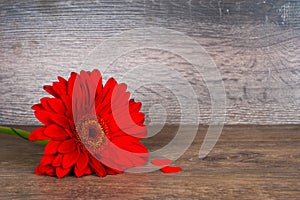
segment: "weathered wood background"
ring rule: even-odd
[[[0,124],[38,124],[30,108],[32,104],[37,103],[40,97],[45,96],[42,85],[51,83],[59,75],[67,78],[71,71],[79,71],[81,65],[88,56],[90,52],[106,39],[113,35],[129,29],[153,26],[166,28],[181,32],[199,42],[214,60],[222,76],[227,96],[226,103],[227,114],[226,119],[227,124],[245,123],[250,124],[300,124],[300,23],[299,16],[300,4],[298,0],[242,0],[156,0],[98,1],[94,0],[80,1],[35,0],[31,1],[3,0],[0,3],[0,67],[1,71],[0,80]],[[205,84],[200,74],[194,73],[193,68],[190,64],[178,55],[155,49],[141,49],[126,54],[113,62],[105,76],[116,76],[139,65],[155,61],[172,68],[179,72],[193,87],[197,95],[201,117],[200,124],[209,123],[211,109],[210,96]],[[155,110],[157,114],[150,119],[148,114],[152,104],[161,103],[167,114],[167,123],[179,123],[180,117],[180,106],[172,92],[158,84],[143,86],[133,94],[136,98],[144,103],[143,108],[147,115],[147,122],[161,122],[159,109]],[[153,73],[150,78],[158,81],[169,78],[165,74]],[[175,85],[184,96],[185,86],[173,79],[171,84]],[[137,74],[137,76],[148,78],[149,74]]]

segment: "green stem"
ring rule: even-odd
[[[0,133],[2,133],[10,135],[16,135],[26,140],[28,140],[28,138],[30,134],[31,133],[20,129],[11,128],[9,127],[0,126]],[[46,140],[39,140],[35,142],[42,145],[45,145],[50,141]]]

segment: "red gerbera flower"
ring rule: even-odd
[[[114,174],[121,173],[126,169],[145,165],[148,160],[148,152],[144,145],[139,141],[146,136],[147,132],[144,122],[144,114],[140,112],[141,104],[129,99],[130,95],[125,84],[119,84],[111,77],[103,87],[101,73],[97,70],[90,72],[82,71],[78,74],[73,72],[68,80],[58,77],[59,82],[54,82],[52,86],[44,86],[44,89],[55,98],[42,98],[40,103],[33,106],[35,116],[44,126],[38,128],[31,133],[29,137],[30,141],[41,140],[50,140],[44,150],[44,154],[40,163],[35,170],[35,174],[46,174],[52,176],[63,177],[69,174],[74,174],[78,177],[94,173],[102,177],[108,174]]]

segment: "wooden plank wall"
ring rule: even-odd
[[[70,71],[80,71],[80,66],[94,48],[114,34],[135,28],[148,27],[160,27],[180,32],[196,41],[210,54],[222,76],[226,93],[226,124],[300,124],[300,22],[299,17],[300,3],[296,0],[242,0],[125,0],[107,0],[103,1],[91,0],[68,1],[48,0],[26,0],[22,1],[12,0],[9,1],[0,1],[0,92],[0,124],[38,124],[30,108],[32,104],[37,103],[41,97],[46,96],[41,85],[50,84],[59,75],[67,78]],[[157,49],[140,49],[126,54],[115,60],[105,73],[105,77],[112,76],[117,77],[121,74],[137,66],[153,62],[157,62],[176,70],[191,84],[197,95],[201,117],[199,124],[209,123],[211,110],[210,95],[201,74],[194,73],[192,65],[178,55]],[[167,79],[185,96],[185,86],[175,80],[169,80],[167,74],[160,74],[159,71],[150,75],[150,79],[159,83],[142,87],[134,92],[134,97],[144,102],[143,109],[147,116],[147,123],[161,123],[161,114],[160,109],[154,109],[154,113],[150,120],[149,110],[153,104],[161,103],[166,113],[167,123],[189,123],[189,119],[180,120],[181,109],[176,97],[172,92],[159,85],[160,80]],[[149,74],[139,73],[135,76],[149,78]],[[189,104],[189,97],[185,101]]]

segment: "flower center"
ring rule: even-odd
[[[99,123],[96,119],[91,119],[87,118],[89,119],[84,119],[80,121],[77,127],[77,131],[78,137],[76,137],[77,141],[84,145],[87,149],[93,151],[100,150],[101,146],[105,141],[106,135],[106,128],[104,128],[103,123]],[[99,121],[103,122],[103,119]]]

